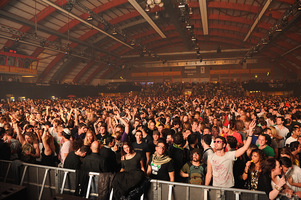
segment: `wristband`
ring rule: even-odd
[[[275,189],[279,191],[280,191],[284,188],[277,186],[279,185],[275,185]]]
[[[248,135],[248,137],[252,137],[252,135]]]

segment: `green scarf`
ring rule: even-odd
[[[155,152],[152,157],[152,163],[155,165],[161,165],[169,162],[171,159],[170,157],[166,155],[158,156],[157,155]]]
[[[179,150],[184,150],[184,148],[174,143],[173,142],[173,147],[176,148],[181,149]]]

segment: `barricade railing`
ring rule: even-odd
[[[145,199],[152,200],[176,200],[181,199],[192,200],[196,199],[211,200],[225,200],[230,199],[241,200],[258,200],[267,199],[265,192],[231,188],[224,188],[209,186],[172,182],[156,180],[151,180],[151,186],[147,193],[143,194],[140,199],[141,200]],[[33,188],[29,188],[29,193],[34,193],[36,194],[30,194],[31,199],[43,199],[43,195],[49,197],[53,197],[57,193],[63,194],[65,192],[75,192],[76,186],[74,181],[66,187],[66,182],[69,176],[69,180],[76,178],[76,171],[69,169],[32,164],[20,162],[19,165],[23,167],[22,175],[19,182],[20,185],[33,186],[37,186],[39,190],[32,190]],[[0,180],[4,182],[15,181],[12,171],[13,165],[15,161],[10,161],[0,160]],[[99,173],[94,172],[90,172],[86,195],[86,198],[98,196],[97,191]],[[51,190],[55,190],[55,194],[45,194],[45,188],[49,188]],[[110,192],[110,200],[113,200],[113,188]],[[38,177],[40,170],[43,178]],[[55,180],[55,184],[52,183],[48,180]],[[93,184],[94,191],[91,190]],[[38,194],[38,197],[34,196]],[[36,171],[36,176],[34,173]]]
[[[75,192],[75,181],[70,181],[70,184],[68,184],[68,188],[66,188],[66,182],[68,177],[75,180],[76,178],[75,170],[55,167],[26,163],[18,161],[12,161],[0,160],[0,180],[3,179],[3,182],[12,182],[16,184],[30,186],[34,187],[34,192],[30,192],[32,197],[37,197],[34,195],[38,194],[37,200],[42,199],[43,193],[45,188],[49,188],[51,193],[58,193],[63,194],[64,191]],[[15,173],[11,172],[15,169],[12,169],[14,164],[17,164],[18,167],[22,168],[19,173],[19,169],[16,169],[18,175],[21,171],[21,178],[19,181]],[[41,173],[43,178],[40,178]],[[4,166],[4,165],[6,165],[6,171]],[[36,189],[40,187],[39,191]],[[73,184],[73,188],[72,186],[71,182]],[[5,174],[2,173],[5,172]]]

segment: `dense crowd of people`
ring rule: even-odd
[[[124,180],[125,174],[132,172],[139,173],[133,177],[147,176],[153,179],[223,187],[231,187],[265,191],[270,199],[275,199],[280,193],[301,197],[301,171],[300,167],[301,139],[301,105],[300,98],[294,97],[246,97],[241,85],[203,83],[183,86],[175,84],[161,84],[144,87],[142,92],[132,97],[111,97],[64,99],[52,100],[30,100],[15,102],[0,103],[1,114],[0,119],[1,144],[0,159],[15,160],[19,159],[25,162],[75,169],[85,172],[110,172],[116,174],[120,181]],[[185,88],[192,91],[190,96],[183,95]],[[84,191],[83,184],[81,190]]]

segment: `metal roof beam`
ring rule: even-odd
[[[67,14],[71,17],[78,20],[83,23],[96,30],[99,32],[104,34],[114,40],[120,43],[121,43],[131,49],[133,49],[133,47],[117,38],[102,30],[96,26],[95,26],[92,24],[77,16],[72,13],[67,11],[60,7],[50,1],[46,0],[39,0],[57,9],[58,10]]]
[[[79,39],[71,37],[68,38],[68,36],[55,30],[49,28],[42,25],[39,25],[39,30],[55,36],[68,40],[68,39],[72,42],[77,43],[84,46],[88,48],[91,48],[91,46],[89,43],[82,41],[79,40]],[[0,16],[1,16],[9,20],[29,26],[33,28],[35,27],[35,23],[29,20],[27,20],[23,18],[12,14],[5,11],[1,11]],[[95,50],[103,53],[111,55],[115,57],[120,57],[117,55],[106,51],[96,47],[94,47]]]
[[[245,42],[249,37],[260,20],[269,6],[272,1],[273,0],[267,0],[263,8],[256,19],[255,20],[251,28],[247,34],[243,41]]]
[[[208,35],[208,24],[207,9],[207,5],[206,0],[199,0],[199,4],[201,16],[203,30],[203,34],[206,35]]]
[[[160,30],[160,29],[148,15],[141,7],[136,1],[137,0],[128,0],[129,2],[141,15],[156,31],[162,38],[166,38],[165,34]]]

